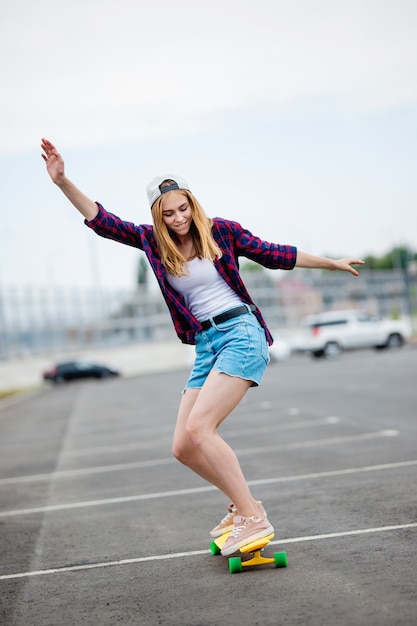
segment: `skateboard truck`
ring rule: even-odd
[[[266,557],[261,554],[262,550],[267,546],[274,537],[274,533],[239,548],[239,552],[253,555],[248,559],[243,559],[240,557],[233,557],[229,558],[229,570],[231,574],[242,572],[244,567],[248,567],[267,564],[275,564],[275,567],[280,568],[287,567],[287,556],[285,552],[280,552],[274,553],[273,557]],[[210,550],[213,555],[221,554],[221,550],[231,532],[227,532],[210,543]]]

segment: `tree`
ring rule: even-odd
[[[241,267],[241,271],[244,272],[263,272],[264,270],[263,266],[257,263],[250,261],[244,261],[244,262]]]
[[[139,261],[137,279],[137,285],[140,286],[144,286],[146,290],[146,288],[148,283],[148,264],[143,255],[141,255]]]
[[[401,246],[393,249],[389,252],[381,257],[369,256],[365,257],[366,267],[367,269],[376,270],[406,269],[409,263],[417,260],[417,253],[411,251],[408,247]]]

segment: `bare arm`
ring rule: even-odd
[[[324,269],[332,271],[338,270],[351,272],[355,276],[359,275],[356,269],[353,268],[352,265],[363,265],[365,261],[345,258],[336,260],[324,257],[317,256],[298,250],[295,267],[308,268]]]
[[[61,190],[78,211],[89,221],[93,219],[98,214],[98,208],[95,202],[90,199],[84,194],[65,176],[64,161],[53,144],[46,139],[42,139],[41,146],[43,150],[42,157],[46,163],[47,170],[52,180]]]

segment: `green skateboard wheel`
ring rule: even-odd
[[[274,559],[275,567],[280,568],[287,567],[288,563],[287,556],[285,552],[277,552],[279,553],[274,553]]]
[[[213,540],[210,544],[210,550],[212,555],[216,555],[220,554],[221,550],[220,549],[214,541]]]
[[[238,573],[242,572],[242,565],[241,558],[239,557],[234,557],[229,559],[229,570],[231,574],[236,573]]]

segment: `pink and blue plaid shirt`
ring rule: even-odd
[[[99,235],[140,249],[144,251],[154,272],[171,315],[176,333],[182,342],[188,344],[196,344],[196,334],[202,330],[201,325],[186,306],[183,296],[169,285],[165,268],[161,261],[152,226],[144,224],[138,225],[123,220],[107,211],[98,203],[99,211],[96,217],[90,221],[85,220],[86,225],[92,229]],[[298,251],[294,246],[269,243],[256,237],[242,227],[239,223],[220,218],[214,218],[212,231],[214,239],[222,252],[222,257],[214,261],[217,271],[242,301],[247,304],[254,304],[240,276],[238,257],[245,257],[267,268],[291,270],[295,265]],[[259,309],[256,308],[255,314],[260,324],[265,330],[268,343],[272,345],[273,339]]]

